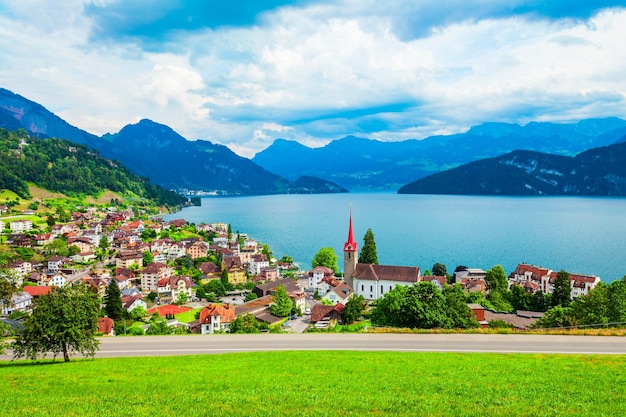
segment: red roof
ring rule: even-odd
[[[114,327],[114,322],[111,318],[105,317],[103,317],[99,319],[98,324],[98,332],[102,333],[106,335],[110,334],[112,331]]]
[[[52,288],[47,286],[24,286],[23,291],[27,292],[29,294],[33,297],[36,297],[50,293],[50,292]]]
[[[233,322],[236,316],[235,308],[229,304],[219,305],[221,304],[211,304],[207,306],[200,312],[199,321],[202,324],[207,324],[211,322],[211,317],[220,316],[220,321],[223,323],[228,323]]]
[[[192,308],[173,305],[165,305],[151,308],[148,311],[149,314],[153,314],[156,312],[161,316],[165,316],[169,314],[173,314],[174,315],[182,313],[188,311],[192,310]]]

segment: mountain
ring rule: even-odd
[[[402,184],[473,161],[496,156],[515,150],[529,150],[571,156],[588,149],[615,143],[626,136],[626,121],[616,118],[588,119],[573,124],[560,124],[540,122],[533,122],[524,126],[506,123],[485,123],[471,128],[466,133],[442,136],[434,136],[421,140],[408,140],[400,142],[384,142],[348,136],[331,142],[324,147],[310,148],[296,142],[278,139],[269,147],[256,155],[252,160],[269,171],[291,179],[304,175],[312,175],[332,181],[350,189],[397,189]]]
[[[259,194],[347,192],[347,190],[328,181],[305,179],[299,182],[294,182],[267,171],[248,159],[238,156],[226,147],[202,140],[188,141],[170,128],[146,119],[124,127],[120,132],[97,137],[72,126],[40,105],[0,87],[0,127],[13,130],[24,127],[31,135],[41,138],[58,137],[96,149],[104,156],[121,162],[134,172],[145,177],[162,186],[173,189],[185,189],[211,191],[226,195],[255,195]]]
[[[97,197],[107,190],[135,200],[147,200],[157,205],[168,206],[180,206],[188,200],[176,193],[154,185],[147,180],[132,173],[118,163],[104,158],[85,146],[57,138],[46,138],[40,139],[28,136],[27,132],[11,131],[0,128],[0,189],[9,189],[25,199],[30,199],[29,182],[48,191],[59,192],[72,197],[89,196]]]
[[[497,157],[477,161],[443,172],[426,177],[401,187],[397,193],[404,194],[453,194],[476,195],[572,195],[595,196],[626,196],[626,141],[611,145],[590,149],[573,157],[519,150]]]
[[[41,105],[25,98],[6,89],[0,88],[0,127],[9,130],[15,130],[21,128],[26,129],[30,135],[41,138],[50,137],[65,139],[75,143],[81,144],[92,145],[98,142],[99,138],[67,123],[61,118],[50,112]]]

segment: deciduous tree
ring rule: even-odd
[[[503,294],[508,290],[508,282],[505,270],[501,265],[496,265],[491,269],[486,271],[485,276],[485,281],[490,292],[491,291],[497,291]]]
[[[95,337],[100,308],[100,298],[83,284],[78,286],[59,288],[45,295],[40,296],[34,303],[32,314],[25,321],[23,330],[17,337],[12,346],[15,359],[20,358],[25,358],[34,360],[41,356],[45,356],[49,351],[55,358],[60,352],[66,362],[70,360],[70,356],[76,351],[84,356],[94,356],[99,344]]]
[[[331,269],[336,273],[337,273],[339,269],[338,262],[338,257],[332,247],[322,247],[317,253],[314,257],[312,261],[312,267],[323,266],[327,267]]]
[[[286,317],[290,315],[292,307],[292,302],[284,286],[280,285],[276,290],[273,296],[272,304],[270,306],[270,311],[272,315],[279,317]]]
[[[357,296],[353,295],[347,302],[344,309],[342,316],[343,321],[348,324],[352,323],[360,318],[365,301],[362,295]]]

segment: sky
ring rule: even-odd
[[[240,0],[236,1],[196,0],[0,0],[0,86],[37,102],[75,126],[98,135],[118,132],[123,126],[147,118],[169,126],[189,140],[202,139],[225,145],[242,156],[250,157],[269,146],[277,138],[292,139],[313,148],[348,135],[387,141],[425,138],[432,135],[457,133],[484,122],[527,123],[531,121],[572,122],[591,117],[626,117],[626,1],[583,0]]]

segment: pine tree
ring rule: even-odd
[[[123,318],[123,309],[121,297],[121,292],[115,279],[111,279],[111,281],[107,288],[105,296],[105,311],[108,317],[112,319],[116,322]]]
[[[557,273],[557,278],[555,279],[553,292],[552,293],[552,303],[553,307],[556,306],[568,307],[571,302],[571,289],[570,276],[568,272],[562,270]]]
[[[362,248],[360,253],[358,262],[364,264],[378,264],[377,251],[373,233],[371,229],[368,229],[364,237],[364,244]]]

